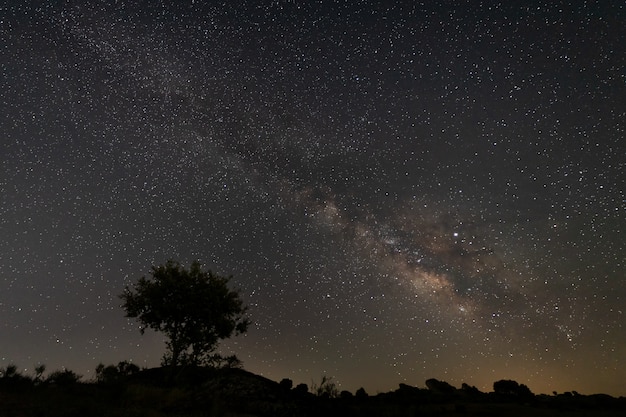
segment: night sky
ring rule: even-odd
[[[130,360],[141,366],[158,366],[165,349],[162,334],[140,335],[138,322],[125,318],[118,295],[130,284],[171,258],[188,265],[195,258],[216,273],[233,276],[232,285],[240,289],[254,325],[247,334],[223,343],[222,353],[239,355],[246,369],[278,381],[283,378],[310,384],[326,374],[351,392],[362,386],[371,394],[396,389],[400,382],[420,387],[433,376],[459,387],[464,382],[489,392],[498,379],[513,379],[539,393],[571,391],[626,395],[626,69],[626,6],[620,1],[500,1],[235,1],[184,1],[141,2],[7,1],[0,10],[0,367],[15,363],[27,374],[39,363],[51,370],[67,367],[89,380],[98,364]]]

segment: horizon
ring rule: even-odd
[[[624,394],[617,394],[606,392],[585,392],[574,389],[563,390],[561,391],[554,389],[550,391],[536,391],[525,383],[514,379],[505,377],[494,380],[489,386],[478,386],[465,380],[457,383],[449,380],[432,377],[425,378],[422,383],[412,383],[408,381],[399,381],[396,386],[388,389],[384,389],[368,390],[366,385],[360,385],[354,388],[349,388],[342,386],[339,380],[331,375],[322,375],[317,378],[312,378],[308,381],[292,380],[294,387],[301,383],[306,384],[310,393],[313,386],[321,381],[321,377],[326,376],[332,382],[337,384],[337,388],[341,391],[345,390],[354,393],[362,387],[369,396],[392,392],[398,389],[402,384],[421,389],[429,390],[425,383],[428,379],[433,379],[450,384],[453,388],[460,390],[463,384],[476,388],[483,393],[494,393],[493,384],[498,381],[505,380],[511,380],[527,386],[533,394],[538,396],[545,395],[550,396],[568,394],[573,393],[588,396],[599,394],[609,395],[615,398],[626,398]],[[95,368],[87,370],[85,373],[75,372],[77,370],[62,366],[54,368],[46,366],[43,376],[44,378],[51,373],[59,370],[63,371],[68,370],[76,373],[81,383],[92,383],[96,381]],[[17,372],[27,376],[35,376],[34,368],[22,367],[12,362],[8,362],[7,364],[0,366],[0,370],[7,366],[12,365],[17,365]],[[246,368],[245,365],[237,368],[258,375],[278,383],[284,379],[292,379],[287,377],[273,378]],[[140,370],[158,369],[164,367],[161,365],[148,367],[144,366],[140,366]],[[115,363],[101,363],[106,366],[111,365],[118,365]],[[136,364],[131,359],[128,363]]]
[[[247,366],[244,360],[240,369],[265,377],[278,383],[283,379],[291,379],[295,387],[300,383],[306,384],[310,389],[312,385],[319,382],[322,376],[330,377],[337,385],[340,390],[346,390],[354,393],[360,388],[364,388],[368,395],[373,395],[395,391],[401,383],[422,389],[427,389],[425,382],[431,378],[446,382],[458,389],[465,383],[478,389],[484,393],[493,392],[493,383],[500,380],[512,380],[527,386],[534,395],[547,395],[552,396],[554,392],[561,394],[573,392],[583,395],[606,394],[616,398],[626,397],[626,391],[607,392],[588,388],[577,389],[573,385],[568,388],[566,383],[552,385],[548,381],[544,386],[536,385],[543,388],[538,390],[531,382],[518,379],[502,374],[491,381],[485,378],[448,379],[434,375],[424,376],[421,381],[416,375],[413,380],[408,379],[400,380],[395,384],[387,382],[382,385],[373,385],[364,381],[360,384],[352,379],[349,386],[343,384],[342,379],[334,375],[327,374],[313,375],[307,379],[304,373],[287,372],[283,375],[276,374],[275,371],[265,371],[261,369],[252,369]],[[34,375],[34,367],[41,364],[46,365],[44,376],[56,370],[71,370],[80,376],[82,382],[91,382],[95,380],[95,369],[101,363],[106,366],[111,365],[124,361],[138,365],[142,369],[151,369],[163,367],[157,362],[151,365],[146,362],[140,363],[132,359],[127,358],[108,362],[96,362],[92,368],[81,368],[75,369],[68,366],[50,366],[43,361],[38,361],[35,366],[25,367],[17,363],[9,361],[5,363],[0,363],[0,369],[10,365],[18,365],[18,371],[27,375]],[[228,345],[234,340],[225,340],[222,344]],[[147,331],[157,338],[161,338],[161,335]],[[165,349],[163,344],[163,353]],[[475,383],[476,380],[481,382]],[[228,353],[236,353],[232,351]]]

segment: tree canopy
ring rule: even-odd
[[[127,286],[120,296],[127,317],[135,318],[142,324],[141,334],[148,328],[164,333],[168,339],[162,365],[170,366],[212,364],[223,358],[214,352],[220,340],[246,332],[250,322],[246,316],[247,308],[241,299],[238,291],[229,289],[230,277],[219,276],[209,271],[203,271],[200,263],[195,260],[187,270],[177,262],[170,260],[166,264],[152,267],[151,278],[142,277],[131,287]]]

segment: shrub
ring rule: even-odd
[[[81,376],[70,370],[65,369],[63,370],[58,370],[53,372],[46,378],[46,382],[50,384],[54,384],[60,386],[68,386],[73,385],[79,382]]]

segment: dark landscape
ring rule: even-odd
[[[168,367],[141,369],[127,362],[121,362],[116,366],[98,365],[95,381],[83,381],[71,370],[55,371],[44,377],[42,372],[30,377],[19,373],[14,365],[0,368],[0,415],[9,417],[50,416],[305,416],[551,416],[624,416],[626,412],[626,397],[616,398],[605,394],[583,395],[571,392],[535,395],[525,385],[509,380],[495,381],[493,392],[486,393],[466,384],[456,388],[443,381],[432,379],[425,381],[426,389],[400,383],[397,390],[384,393],[369,394],[362,388],[355,392],[339,391],[331,378],[323,377],[319,383],[295,385],[288,379],[276,382],[239,368],[188,367],[174,370]]]
[[[626,1],[278,0],[215,1],[201,0],[32,1],[8,0],[0,2],[0,417],[331,416],[626,417]]]

